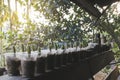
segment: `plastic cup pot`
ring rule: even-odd
[[[29,78],[33,78],[35,73],[35,61],[32,59],[25,59],[27,60],[22,60],[21,62],[22,76],[23,77]]]
[[[60,58],[61,66],[64,66],[63,61],[63,56],[64,56],[62,52],[60,55]]]
[[[80,53],[81,52],[77,51],[77,62],[81,61],[80,60]]]
[[[53,54],[48,54],[47,56],[47,60],[46,63],[47,61],[46,65],[47,63],[46,67],[47,65],[47,71],[50,71],[54,69],[55,57],[55,55]]]
[[[67,53],[63,53],[63,65],[67,65]]]
[[[101,52],[107,51],[110,50],[110,45],[108,45],[104,44],[106,45],[101,45]]]
[[[37,57],[36,62],[36,71],[35,69],[36,74],[40,75],[41,74],[45,73],[45,69],[46,65],[45,67],[46,63],[46,57]]]
[[[55,66],[56,68],[60,68],[61,66],[61,54],[56,54],[55,57],[56,61],[55,59]]]
[[[5,68],[0,68],[0,76],[5,74],[3,73],[7,71],[6,70]]]
[[[68,63],[68,53],[64,54],[66,55],[66,66]]]
[[[7,71],[8,75],[12,76],[16,76],[20,75],[20,70],[19,72],[20,64],[20,60],[19,59],[15,57],[9,57],[11,56],[7,57],[6,57]]]
[[[79,49],[78,53],[79,57],[79,63],[81,59],[80,58],[80,53],[81,55],[80,51]]]
[[[83,60],[85,57],[85,52],[86,51],[82,50],[80,52],[80,60]]]
[[[69,52],[68,55],[68,64],[71,64],[73,61],[72,52]]]
[[[74,51],[73,54],[73,62],[79,62],[79,55],[78,51]]]
[[[73,63],[74,63],[78,62],[78,58],[77,53],[75,50],[73,53],[72,51]]]

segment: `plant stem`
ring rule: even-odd
[[[25,51],[24,46],[22,43],[21,47],[22,45],[22,52],[24,52]]]
[[[13,47],[14,57],[16,57],[16,49],[14,45]]]
[[[38,47],[38,56],[42,55],[41,54],[41,49],[42,48]]]
[[[32,47],[28,46],[28,58],[32,57],[31,56],[31,48]]]
[[[63,43],[62,50],[63,48],[63,54],[65,51],[65,45]]]

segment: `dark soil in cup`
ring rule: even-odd
[[[100,53],[101,51],[101,47],[100,49],[101,45],[97,45],[95,46],[93,51],[95,52],[93,53]]]
[[[87,51],[81,50],[80,53],[80,60],[81,60],[85,59],[86,55],[85,57],[85,52]]]
[[[60,68],[61,66],[61,55],[60,54],[56,54],[55,57],[55,67]]]
[[[22,75],[22,77],[33,78],[35,73],[35,61],[31,60],[22,60],[21,63]]]
[[[101,52],[107,51],[110,50],[110,46],[106,45],[101,45]]]
[[[53,70],[55,65],[55,55],[51,54],[48,54],[47,59],[47,63],[46,67],[47,65],[47,70]]]
[[[74,64],[75,63],[79,62],[79,54],[76,50],[75,52],[72,52],[73,60]]]
[[[63,58],[64,54],[62,54],[64,53],[60,54],[61,64],[61,66],[65,65],[63,63]]]
[[[80,60],[83,60],[93,55],[93,50],[92,52],[88,50],[81,50],[80,53]]]
[[[68,62],[68,53],[64,54],[66,55],[66,65]]]
[[[67,58],[68,58],[66,53],[63,53],[63,65],[67,65]]]
[[[6,73],[6,69],[4,68],[0,68],[0,76],[4,74],[5,71]]]
[[[7,65],[7,71],[8,75],[15,76],[21,75],[20,74],[20,70],[19,72],[20,64],[20,60],[14,57],[7,57],[6,61]]]
[[[93,51],[91,52],[95,54],[102,52],[101,47],[101,45],[96,45],[92,48],[90,48],[85,51],[91,51],[89,52]]]
[[[68,63],[72,63],[73,61],[72,52],[69,52],[68,55]]]
[[[86,57],[90,57],[94,55],[99,53],[100,52],[96,52],[94,49],[94,51],[90,50],[87,50],[86,53]]]
[[[45,67],[46,61],[46,57],[38,57],[36,61],[36,71],[35,69],[36,73],[37,74],[45,73]]]

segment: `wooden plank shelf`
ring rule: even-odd
[[[120,75],[119,72],[118,68],[119,67],[115,66],[111,69],[113,70],[107,75],[109,76],[106,76],[105,80],[117,80],[118,76]]]
[[[100,11],[96,8],[95,9],[94,5],[92,5],[89,1],[85,0],[70,0],[75,3],[79,6],[85,10],[90,14],[91,14],[96,17],[100,17],[101,15]]]
[[[109,67],[108,72],[106,74],[104,71],[100,71],[96,74],[94,75],[94,79],[97,80],[120,80],[120,79],[118,79],[119,74],[120,76],[118,66],[114,65],[110,66],[109,64],[110,68]]]
[[[99,55],[91,56],[93,57],[89,59],[88,62],[89,65],[91,70],[90,70],[92,74],[93,75],[94,75],[107,65],[113,60],[114,60],[114,53],[111,51],[107,51],[105,52],[97,54]]]

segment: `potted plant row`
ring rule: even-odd
[[[49,45],[49,54],[48,52],[47,56],[42,56],[41,53],[42,55],[41,49],[42,48],[38,47],[38,55],[35,61],[34,59],[31,55],[31,47],[32,46],[28,45],[27,50],[28,56],[24,59],[20,60],[18,57],[17,59],[15,46],[13,46],[13,50],[14,54],[11,58],[11,56],[6,58],[7,64],[7,69],[8,75],[12,75],[15,76],[20,75],[20,70],[21,72],[21,75],[24,77],[33,78],[35,75],[36,73],[38,76],[45,73],[46,72],[51,71],[55,69],[59,69],[61,67],[69,65],[67,64],[77,63],[81,60],[79,59],[82,59],[86,57],[86,55],[84,55],[89,53],[84,52],[86,53],[83,53],[80,51],[79,52],[77,47],[80,45],[77,45],[81,43],[76,43],[75,45],[71,43],[71,45],[67,44],[67,47],[66,49],[65,45],[64,43],[62,47],[62,51],[60,54],[58,50],[58,46],[56,43],[55,46],[54,46],[56,51],[54,54],[52,50],[53,46],[53,45]],[[22,52],[26,51],[25,50],[23,43],[22,46]],[[71,51],[69,51],[67,52],[67,48],[70,48],[68,47],[71,46]],[[82,57],[81,54],[81,52],[82,53]],[[20,69],[21,66],[21,70]],[[75,50],[72,50],[73,49]]]

